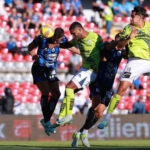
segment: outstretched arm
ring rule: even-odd
[[[73,46],[74,47],[72,47],[68,49],[72,52],[80,55],[80,50],[77,48]]]

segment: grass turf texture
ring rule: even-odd
[[[65,142],[54,141],[50,142],[45,142],[33,141],[29,142],[27,141],[23,142],[18,141],[6,142],[0,142],[0,150],[60,150],[58,149],[64,150],[62,149],[67,150],[78,149],[85,150],[89,149],[94,150],[99,150],[97,149],[104,150],[140,150],[138,149],[145,150],[150,150],[150,141],[148,140],[112,140],[102,141],[98,140],[100,141],[90,141],[91,146],[90,148],[86,148],[82,146],[81,142],[79,142],[79,147],[77,148],[72,148],[71,145],[71,141]]]

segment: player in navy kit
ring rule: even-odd
[[[127,56],[127,50],[121,50],[123,51],[116,50],[115,46],[117,41],[120,39],[119,34],[117,34],[115,38],[115,41],[110,42],[112,43],[105,42],[103,45],[103,52],[102,56],[103,56],[100,62],[99,70],[98,75],[96,81],[92,84],[90,86],[90,97],[92,101],[92,105],[88,112],[86,120],[84,124],[81,129],[77,132],[73,134],[73,138],[72,147],[78,147],[78,142],[79,138],[80,138],[84,146],[89,147],[90,147],[90,145],[88,141],[88,131],[98,120],[98,119],[102,117],[104,111],[107,107],[108,106],[112,96],[112,89],[114,81],[118,68],[119,65],[123,57]]]
[[[56,76],[56,67],[57,59],[59,52],[59,48],[57,47],[50,49],[48,46],[48,44],[53,43],[59,43],[67,41],[67,40],[64,35],[64,30],[61,28],[56,28],[54,33],[53,37],[49,38],[45,38],[41,35],[37,36],[30,44],[29,43],[28,50],[34,61],[32,68],[33,83],[37,85],[37,86],[41,92],[41,98],[40,102],[43,115],[43,119],[40,121],[45,130],[46,133],[49,137],[50,133],[55,133],[55,130],[51,126],[50,120],[53,113],[56,105],[60,96],[59,85],[58,79]],[[37,52],[36,54],[34,48],[38,48]],[[51,95],[51,96],[48,95],[52,94]]]

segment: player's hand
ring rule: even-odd
[[[132,26],[132,31],[130,35],[130,39],[135,37],[135,36],[138,32],[138,30],[133,27]]]
[[[52,49],[58,45],[55,44],[50,44],[48,45],[50,49]]]
[[[38,61],[39,57],[38,55],[34,55],[33,57],[32,55],[32,60],[37,61]]]

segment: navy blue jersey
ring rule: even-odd
[[[59,49],[60,48],[56,47],[52,49],[51,50],[48,46],[48,44],[53,43],[52,38],[44,38],[41,36],[37,36],[34,40],[33,42],[37,45],[38,49],[37,54],[39,55],[39,59],[38,62],[35,62],[39,64],[39,66],[49,68],[56,69],[56,65],[57,59],[59,53]],[[68,40],[65,38],[64,37],[63,42],[65,42]]]
[[[112,50],[108,55],[106,58],[107,58],[107,61],[105,62],[101,61],[100,63],[99,70],[97,78],[97,81],[99,85],[100,86],[104,89],[107,90],[111,90],[113,85],[116,74],[120,63],[122,58],[122,54],[124,51],[125,50],[120,51],[116,50]]]

